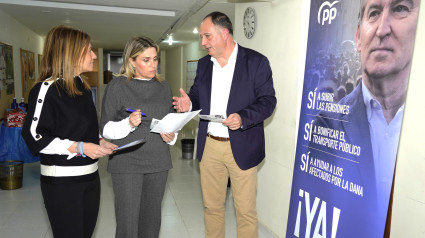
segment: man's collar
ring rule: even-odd
[[[362,82],[361,82],[363,98],[365,105],[368,119],[369,121],[372,115],[372,110],[381,110],[382,112],[382,107],[379,101],[373,98],[370,92],[364,83],[362,78]],[[403,105],[398,109],[397,114],[402,111],[404,110],[404,108],[405,104],[403,102]]]
[[[368,121],[371,119],[372,115],[372,110],[376,108],[376,109],[380,109],[381,107],[379,101],[375,100],[370,93],[370,92],[364,83],[362,78],[361,87],[362,85],[362,90],[363,100],[366,108],[366,112],[368,120]]]
[[[238,44],[235,40],[234,43],[235,41],[235,45],[232,51],[231,55],[230,55],[228,60],[232,60],[236,61],[238,52]],[[209,60],[213,61],[213,62],[218,64],[218,62],[216,58],[211,56],[211,59]]]

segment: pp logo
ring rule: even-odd
[[[318,13],[318,23],[322,25],[324,25],[325,22],[328,21],[328,24],[331,24],[332,20],[335,19],[335,18],[337,14],[337,9],[332,6],[340,1],[335,1],[332,3],[328,2],[330,1],[325,1],[320,7]],[[324,9],[323,8],[325,7],[328,7]],[[322,10],[323,9],[323,12]]]

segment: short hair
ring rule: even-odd
[[[80,66],[88,50],[90,43],[90,37],[86,32],[63,25],[53,27],[47,34],[44,45],[42,59],[40,63],[40,75],[37,82],[43,81],[49,78],[55,82],[58,79],[63,79],[67,93],[71,96],[80,95],[83,93],[77,89],[74,80],[74,75]],[[85,89],[90,89],[90,85],[84,79],[83,82]]]
[[[231,35],[233,36],[233,28],[232,23],[228,16],[225,14],[221,12],[216,11],[207,15],[203,20],[204,20],[210,17],[212,21],[212,22],[215,26],[219,26],[228,30]]]
[[[134,77],[136,72],[132,66],[129,61],[131,59],[136,60],[137,56],[144,52],[147,49],[152,47],[156,49],[159,58],[159,47],[151,38],[143,36],[134,36],[126,43],[122,57],[123,57],[123,63],[120,69],[120,73],[115,76],[125,76],[128,82]],[[155,73],[154,79],[157,81],[161,81],[158,75]]]

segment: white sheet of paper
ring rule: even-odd
[[[150,127],[151,131],[151,132],[158,133],[163,133],[177,132],[181,130],[186,123],[187,123],[201,111],[202,110],[197,110],[197,111],[181,113],[170,113],[165,116],[162,120],[153,119]]]
[[[116,151],[119,150],[134,146],[135,145],[142,143],[146,141],[145,138],[141,138],[143,139],[136,140],[127,144],[120,146],[116,149]]]
[[[204,120],[207,120],[213,122],[221,122],[225,119],[224,116],[220,115],[199,115],[200,118]]]

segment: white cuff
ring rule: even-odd
[[[67,139],[62,140],[58,138],[56,138],[40,151],[40,153],[47,154],[51,154],[68,155],[67,159],[69,160],[70,159],[77,155],[77,153],[72,153],[68,150],[69,146],[70,148],[74,142]]]
[[[116,121],[111,121],[107,122],[103,129],[103,137],[107,138],[108,139],[121,139],[125,137],[131,132],[132,132],[138,128],[136,127],[132,128],[129,122],[129,117],[126,118],[120,121],[114,122]]]

